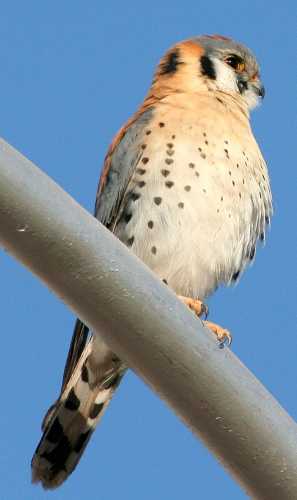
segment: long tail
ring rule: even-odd
[[[71,473],[77,465],[84,450],[97,424],[107,407],[116,388],[119,384],[126,368],[109,350],[105,352],[102,362],[98,365],[98,357],[92,356],[94,349],[92,338],[85,347],[71,377],[56,403],[48,410],[42,426],[43,434],[32,459],[32,482],[41,482],[44,488],[51,489],[58,487]]]

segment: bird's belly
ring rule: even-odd
[[[130,191],[115,233],[132,251],[178,294],[204,299],[221,283],[228,283],[237,278],[249,259],[255,239],[253,235],[252,210],[250,199],[242,190],[241,197],[229,187],[229,174],[213,176],[206,175],[203,168],[198,169],[189,165],[183,172],[176,171],[174,175],[161,173],[159,168],[160,175],[146,176],[146,181],[142,181],[142,177],[136,176],[130,187]]]

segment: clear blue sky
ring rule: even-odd
[[[279,400],[292,415],[296,418],[296,358],[297,354],[296,307],[296,148],[294,114],[296,74],[295,39],[295,2],[227,1],[202,2],[183,0],[141,2],[57,1],[45,2],[12,0],[1,4],[0,31],[1,135],[42,168],[87,209],[92,210],[97,182],[105,151],[115,132],[140,103],[150,83],[153,69],[165,49],[178,40],[202,33],[218,33],[231,36],[247,44],[258,56],[267,93],[262,107],[253,114],[254,130],[270,167],[275,207],[275,216],[265,249],[258,251],[256,262],[235,289],[222,289],[210,300],[211,318],[229,327],[234,337],[233,350]],[[76,471],[62,488],[48,495],[54,500],[80,500],[84,498],[138,500],[222,499],[239,500],[247,498],[200,442],[196,440],[163,403],[131,372],[122,384]],[[30,458],[40,436],[40,423],[45,411],[57,395],[73,323],[73,314],[34,277],[9,256],[1,251],[1,358],[0,369],[1,391],[0,438],[1,500],[42,500],[47,493],[30,483]]]

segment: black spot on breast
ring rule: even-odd
[[[179,208],[183,209],[184,207],[184,203],[183,202],[179,202],[178,204],[178,208]]]
[[[132,213],[126,212],[124,212],[122,217],[125,223],[128,224],[132,217]]]
[[[157,251],[157,248],[154,246],[152,246],[151,250],[152,254],[156,255]]]
[[[142,162],[143,164],[147,164],[149,162],[149,158],[148,157],[144,157],[143,159],[142,157]]]
[[[175,183],[171,181],[167,181],[166,180],[165,185],[167,188],[171,188],[174,184]]]
[[[87,443],[88,440],[92,432],[91,428],[90,430],[87,431],[83,433],[81,433],[75,445],[74,450],[77,453],[79,453]]]
[[[166,279],[164,279],[162,280],[165,285],[168,285],[168,283]]]
[[[179,65],[184,64],[180,59],[180,53],[179,49],[176,49],[175,51],[169,52],[160,66],[160,75],[167,75],[175,73],[177,70]]]
[[[130,237],[127,241],[127,246],[130,247],[133,245],[134,241],[134,236]]]
[[[159,127],[162,128],[166,125],[165,124],[164,122],[159,122]]]
[[[141,168],[137,168],[136,172],[140,175],[144,175],[146,172],[146,170]]]
[[[252,248],[249,255],[249,259],[252,260],[253,260],[253,259],[255,255],[255,247],[252,247]]]
[[[162,201],[162,198],[160,197],[154,197],[154,202],[156,205],[160,205]]]
[[[130,195],[129,195],[131,199],[131,200],[135,202],[136,201],[140,198],[141,195],[138,193],[132,192],[134,193],[130,193]]]
[[[169,165],[173,163],[174,160],[171,158],[166,158],[165,161],[165,163]]]
[[[167,177],[170,173],[170,171],[166,169],[162,169],[161,172],[164,177]]]
[[[104,403],[96,404],[95,402],[91,408],[89,415],[89,418],[94,419],[97,417],[103,408],[104,407]]]
[[[216,74],[214,65],[212,61],[208,56],[202,55],[200,59],[201,71],[202,75],[204,75],[211,79],[216,79]]]
[[[56,417],[52,425],[51,426],[49,431],[47,435],[46,434],[46,439],[53,444],[58,442],[64,434],[62,425],[60,423],[58,417]]]
[[[153,228],[154,224],[155,223],[151,220],[149,221],[148,222],[148,226],[151,230]]]
[[[80,405],[80,401],[76,395],[73,388],[72,388],[68,395],[66,400],[65,403],[65,408],[67,408],[69,410],[74,411],[78,410],[78,409]]]

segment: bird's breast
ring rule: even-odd
[[[142,154],[124,197],[115,233],[129,247],[162,279],[179,294],[205,298],[221,283],[228,283],[236,279],[245,266],[254,256],[257,239],[264,230],[269,194],[269,186],[265,164],[259,154],[259,150],[252,151],[253,140],[238,139],[237,134],[223,127],[208,126],[207,120],[199,119],[190,122],[166,120],[166,116],[157,117],[144,132],[138,145]]]

